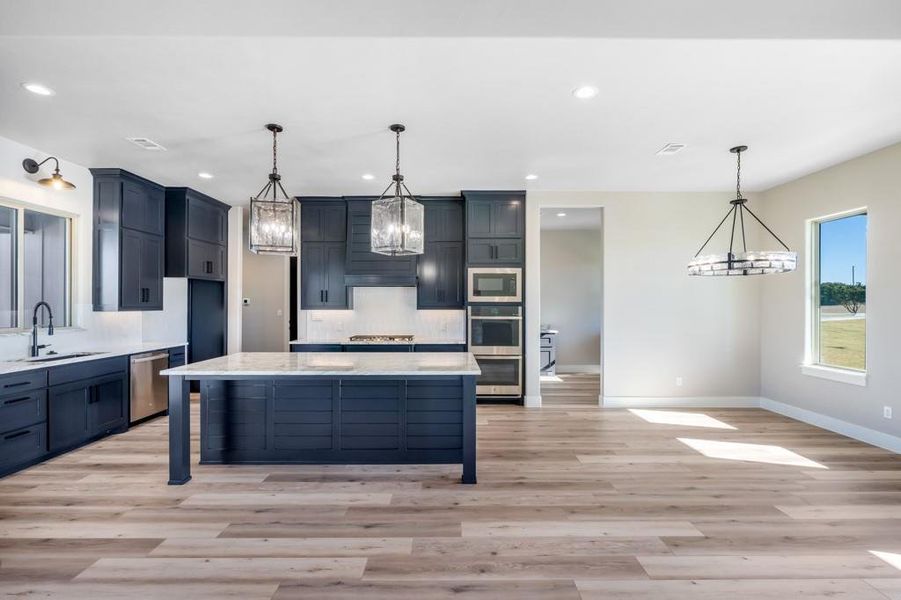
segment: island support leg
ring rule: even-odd
[[[473,484],[477,483],[476,471],[476,376],[463,376],[463,383],[463,468],[462,483],[467,484]]]
[[[170,376],[169,381],[169,485],[181,485],[186,483],[191,479],[190,464],[190,384],[184,377]]]

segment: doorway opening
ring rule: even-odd
[[[555,207],[540,209],[540,317],[541,331],[540,384],[542,407],[553,407],[582,405],[598,406],[601,395],[602,301],[603,263],[602,208],[598,207]]]

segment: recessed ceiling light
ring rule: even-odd
[[[655,153],[658,155],[671,155],[679,152],[685,148],[688,144],[678,143],[668,143]]]
[[[589,99],[593,98],[598,95],[599,91],[596,87],[588,85],[576,87],[572,92],[573,96],[579,99]]]
[[[365,180],[372,180],[376,177],[373,174],[367,173],[360,176]]]
[[[130,137],[125,139],[131,142],[141,148],[150,151],[165,151],[166,148],[152,140],[148,138],[144,137]]]
[[[525,177],[525,179],[530,181],[538,179],[538,175],[534,174],[527,174]]]
[[[48,87],[39,83],[31,82],[26,82],[21,84],[24,89],[28,91],[37,95],[46,96],[53,96],[55,93],[55,91]]]
[[[557,215],[555,216],[560,217],[565,217],[566,215],[566,213],[564,212],[559,212],[555,214]]]
[[[203,179],[211,179],[215,176],[207,172],[199,172],[197,176]]]

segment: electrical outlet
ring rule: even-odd
[[[322,315],[317,311],[310,311],[310,317],[311,321],[322,321]]]
[[[680,376],[675,378],[675,385],[681,387],[683,384],[683,378]]]
[[[885,419],[892,419],[892,407],[890,406],[884,406],[883,411],[883,415]]]

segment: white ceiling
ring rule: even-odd
[[[602,222],[602,208],[576,208],[557,207],[541,209],[540,230],[600,230]]]
[[[734,185],[734,158],[726,149],[741,142],[750,146],[742,167],[747,190],[760,190],[901,140],[901,3],[893,0],[766,0],[750,3],[756,12],[716,0],[615,2],[512,0],[345,2],[178,2],[50,1],[35,4],[0,0],[0,135],[87,166],[124,167],[166,185],[188,185],[231,203],[243,203],[263,186],[270,164],[270,138],[262,125],[273,120],[286,126],[280,144],[280,171],[289,194],[377,194],[387,185],[393,166],[393,139],[386,126],[399,120],[409,126],[402,143],[402,168],[413,193],[436,194],[483,188],[721,191]],[[169,149],[159,154],[141,150],[123,138],[146,135]],[[39,81],[57,90],[54,97],[36,97],[19,87],[25,81]],[[575,100],[570,90],[585,82],[599,87],[599,97],[589,101]],[[654,153],[668,141],[689,144],[680,154],[661,158]],[[199,170],[214,173],[213,180],[197,179]],[[375,181],[362,181],[363,172],[376,174]],[[523,181],[527,172],[540,175],[536,181]]]

